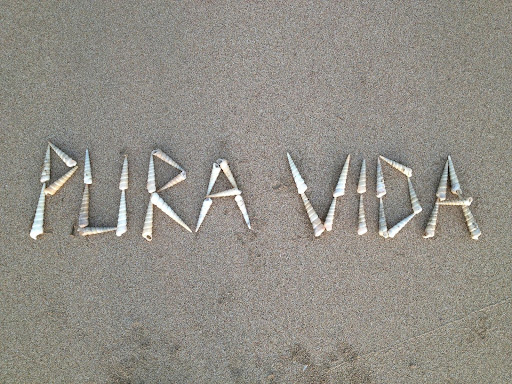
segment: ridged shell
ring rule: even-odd
[[[422,238],[430,238],[435,236],[435,232],[437,223],[439,208],[439,201],[436,201],[430,217],[429,220],[425,229],[425,233]]]
[[[186,173],[187,172],[183,171],[182,172],[169,181],[169,182],[159,189],[157,192],[159,192],[174,186],[182,181],[184,181],[186,178]]]
[[[210,198],[227,197],[240,195],[243,192],[236,188],[233,188],[231,189],[220,192],[208,195],[205,197]]]
[[[118,219],[116,231],[116,236],[120,237],[121,236],[125,233],[127,232],[127,208],[126,201],[125,190],[122,190],[119,209],[118,214]]]
[[[293,177],[298,190],[298,193],[302,195],[307,189],[307,185],[306,185],[297,168],[289,153],[287,153],[287,156],[289,164],[292,174]]]
[[[44,161],[43,168],[40,179],[40,183],[44,183],[50,180],[51,162],[50,149],[50,145],[48,145],[47,148]]]
[[[169,156],[159,149],[157,149],[153,151],[152,154],[165,162],[170,165],[176,168],[182,172],[186,171]]]
[[[447,159],[443,171],[438,188],[436,195],[437,197],[440,201],[444,201],[446,198],[448,175],[448,173],[449,163]]]
[[[306,196],[305,194],[301,194],[302,199],[307,212],[309,218],[313,228],[315,237],[318,237],[324,232],[325,228],[320,219],[316,213],[309,200]]]
[[[53,150],[65,164],[69,167],[73,167],[77,165],[77,162],[53,144],[50,142],[48,142],[51,147]]]
[[[78,222],[78,226],[81,228],[87,227],[89,224],[89,219],[88,221],[89,213],[89,185],[85,183],[84,188],[83,194],[79,215]]]
[[[462,206],[463,211],[468,229],[471,235],[472,239],[477,240],[481,234],[481,232],[475,219],[473,215],[468,206]]]
[[[116,231],[116,227],[88,227],[84,228],[79,228],[78,231],[81,236],[88,236],[97,234],[101,234],[103,233]]]
[[[152,193],[151,198],[151,202],[170,217],[176,222],[188,231],[192,233],[192,231],[184,222],[172,209],[157,193]]]
[[[349,168],[350,158],[350,153],[347,157],[342,170],[337,184],[334,191],[333,196],[333,197],[337,198],[335,197],[343,196],[345,193],[346,182],[347,180]]]
[[[153,193],[156,191],[155,172],[153,156],[152,154],[150,157],[149,167],[148,171],[147,184],[146,188],[149,193]]]
[[[89,152],[87,148],[86,150],[85,160],[84,171],[84,183],[87,184],[92,184],[92,174],[90,161]]]
[[[366,192],[366,163],[365,159],[363,159],[361,167],[359,181],[357,189],[357,193],[361,194]]]
[[[206,195],[209,195],[221,171],[219,164],[215,163],[213,163],[211,174],[208,186]]]
[[[35,213],[33,224],[30,233],[30,237],[36,240],[39,235],[43,234],[44,230],[43,228],[44,222],[45,198],[45,194],[44,192],[46,187],[46,183],[43,183],[39,197],[38,202]]]
[[[205,200],[204,200],[201,208],[196,226],[195,232],[199,232],[198,231],[201,225],[205,218],[205,217],[209,210],[213,202],[211,198],[205,198]]]
[[[452,194],[457,194],[457,192],[461,192],[461,189],[459,181],[452,161],[451,156],[448,156],[449,170],[450,182],[451,190]]]
[[[390,229],[388,231],[388,235],[390,238],[394,238],[398,232],[404,228],[407,223],[409,223],[415,215],[415,213],[413,213],[411,214],[399,222]]]
[[[119,189],[123,191],[128,189],[128,164],[127,155],[125,155],[124,158],[121,175],[119,187]]]
[[[152,240],[153,218],[153,205],[150,198],[150,200],[148,206],[143,228],[142,235],[147,241],[151,241]]]
[[[376,194],[377,198],[380,198],[386,195],[386,191],[382,169],[382,167],[379,159],[377,159],[377,177]]]
[[[439,202],[439,205],[452,206],[470,206],[473,200],[472,197],[468,197],[470,198],[457,200],[449,201],[445,201]]]
[[[413,211],[416,215],[422,211],[422,208],[420,204],[410,178],[408,176],[407,181],[408,179],[408,185],[409,189],[410,199]]]
[[[367,233],[367,227],[365,218],[364,203],[363,194],[361,194],[360,197],[359,207],[358,222],[358,235],[363,235]]]
[[[336,203],[337,198],[333,197],[330,207],[325,220],[324,222],[324,226],[326,231],[331,231],[332,229],[334,219]]]
[[[251,226],[250,221],[246,207],[243,199],[241,195],[237,195],[236,197],[235,195],[235,200],[239,208],[242,213],[244,219],[249,229],[251,229]]]
[[[64,175],[46,188],[45,190],[45,194],[48,195],[53,195],[71,178],[78,168],[78,166],[76,166],[70,170]]]
[[[217,162],[224,173],[228,179],[231,184],[232,184],[233,188],[238,188],[237,185],[237,184],[231,171],[227,161],[224,159],[218,159]]]
[[[380,158],[399,171],[408,177],[411,177],[412,175],[412,169],[404,165],[393,160],[391,160],[383,156],[380,156]]]
[[[387,224],[384,207],[382,198],[380,198],[379,201],[379,235],[383,237],[384,238],[388,238],[388,231]]]

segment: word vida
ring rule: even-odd
[[[379,200],[379,235],[385,238],[394,238],[422,209],[417,197],[411,179],[413,169],[380,155],[377,161],[377,179],[376,196]],[[151,151],[146,188],[150,197],[141,235],[148,241],[152,240],[154,205],[186,230],[192,232],[190,228],[159,195],[161,191],[175,186],[186,179],[186,170],[160,149]],[[47,196],[54,196],[78,169],[77,162],[53,144],[48,142],[40,180],[42,186],[30,235],[34,240],[44,233],[44,213]],[[423,238],[429,238],[434,236],[440,206],[460,206],[463,211],[470,235],[473,239],[477,240],[481,232],[469,208],[473,199],[463,197],[462,192],[451,157],[448,156],[436,194],[437,199],[426,227]],[[110,227],[97,227],[89,226],[89,187],[92,183],[92,172],[89,151],[86,150],[83,176],[84,188],[78,219],[78,232],[82,237],[114,231],[118,237],[127,232],[127,219],[126,192],[128,188],[128,160],[126,154],[123,162],[119,186],[121,193],[117,225]],[[198,231],[215,199],[225,197],[233,197],[248,228],[251,229],[250,219],[240,190],[226,160],[218,159],[213,165],[204,201],[200,210],[195,230]],[[407,177],[412,213],[388,229],[385,214],[383,197],[387,194],[382,170],[381,159]],[[287,153],[288,160],[292,175],[308,216],[312,225],[314,236],[319,237],[326,231],[331,231],[333,227],[337,198],[345,195],[345,187],[350,164],[350,155],[348,155],[333,193],[333,199],[326,217],[323,222],[316,213],[305,193],[307,186],[289,153]],[[357,234],[364,235],[367,231],[363,197],[366,192],[366,161],[362,160],[357,191],[360,195]],[[177,169],[179,174],[157,189],[155,174],[155,158]],[[49,183],[51,171],[51,150],[71,169],[52,183]],[[232,188],[218,193],[211,193],[217,179],[221,172],[226,176]],[[456,196],[456,200],[447,200],[448,179],[450,180],[451,192]]]

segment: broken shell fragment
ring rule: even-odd
[[[124,155],[124,159],[122,169],[120,182],[119,187],[119,189],[123,191],[128,189],[128,164],[127,155]]]
[[[43,168],[41,175],[40,182],[44,183],[50,180],[51,161],[50,152],[50,145],[48,145],[44,161]]]
[[[193,232],[191,230],[184,222],[172,209],[157,193],[152,193],[151,198],[151,202],[155,205],[170,217],[176,222],[188,231]]]
[[[409,223],[415,215],[415,213],[413,213],[411,214],[399,222],[390,229],[388,231],[388,235],[390,238],[394,238],[398,232],[404,228],[407,223]]]
[[[471,235],[472,239],[477,240],[481,234],[481,232],[475,219],[473,215],[468,206],[463,205],[462,207],[466,222],[469,231]]]
[[[251,226],[250,221],[246,207],[243,199],[241,195],[237,195],[236,197],[235,195],[235,200],[239,208],[242,213],[244,219],[249,229],[251,229]]]
[[[440,201],[444,201],[446,198],[447,187],[448,175],[449,161],[447,160],[445,164],[436,195],[439,199]]]
[[[302,195],[307,189],[307,185],[306,185],[297,168],[289,153],[287,153],[288,160],[289,164],[292,174],[293,177],[298,190],[298,193]]]
[[[116,230],[116,236],[120,237],[121,236],[125,233],[127,232],[127,210],[126,201],[125,190],[122,190],[119,209],[118,214],[118,220]]]
[[[228,179],[231,184],[232,184],[233,188],[238,188],[237,185],[237,184],[231,171],[227,161],[224,159],[218,159],[217,162],[224,173]]]
[[[459,181],[455,171],[454,165],[450,155],[448,156],[449,170],[450,182],[451,190],[452,194],[458,194],[458,192],[462,193]]]
[[[382,198],[380,198],[379,201],[379,235],[383,237],[384,238],[388,238],[388,231],[383,202]]]
[[[150,159],[148,173],[147,183],[147,187],[146,187],[149,193],[153,193],[156,191],[155,172],[154,164],[153,155],[150,155]]]
[[[169,156],[161,150],[159,149],[155,149],[152,153],[152,154],[165,162],[170,165],[176,168],[182,172],[186,171]]]
[[[439,201],[436,201],[430,217],[429,220],[425,229],[425,233],[422,238],[430,238],[435,236],[435,232],[437,223],[439,208]]]
[[[308,215],[310,221],[313,227],[315,237],[318,237],[324,232],[325,228],[306,195],[302,192],[301,196]]]
[[[361,194],[366,192],[366,163],[365,159],[363,159],[361,167],[359,181],[357,189],[357,193]]]
[[[333,197],[337,197],[342,196],[345,194],[345,188],[348,175],[349,166],[350,160],[350,153],[347,157],[342,170],[337,184],[334,191],[333,196]],[[293,169],[292,172],[293,174]]]
[[[383,156],[379,156],[380,158],[399,171],[408,177],[411,177],[412,175],[412,169],[404,165],[393,160],[391,160]]]
[[[439,205],[450,206],[470,206],[474,198],[470,197],[466,199],[455,200],[453,201],[445,201],[439,202]]]
[[[208,186],[206,195],[209,195],[221,171],[221,169],[218,163],[213,163],[211,174]]]
[[[196,226],[195,232],[199,232],[198,231],[201,225],[205,218],[205,217],[209,210],[213,202],[211,198],[205,198],[205,200],[204,200],[201,208]]]
[[[50,142],[48,142],[51,147],[53,150],[61,159],[68,167],[72,167],[76,166],[77,162],[53,144]]]
[[[48,195],[53,195],[69,180],[76,171],[78,168],[78,166],[76,166],[70,170],[64,175],[46,188],[45,190],[45,194]]]
[[[359,207],[358,222],[358,232],[357,230],[358,235],[363,235],[367,233],[367,229],[365,217],[364,207],[363,194],[361,194],[360,197]]]
[[[87,227],[83,228],[79,228],[78,231],[81,236],[88,236],[97,234],[101,234],[103,233],[116,231],[116,227]]]
[[[220,192],[212,194],[205,196],[208,198],[227,197],[240,195],[243,192],[236,188],[233,188],[231,189]]]
[[[416,214],[421,213],[422,209],[421,205],[420,205],[415,191],[409,176],[407,179],[408,181],[409,193],[413,211]]]
[[[382,169],[381,162],[380,164],[380,159],[377,159],[377,179],[376,194],[377,198],[380,198],[386,195],[386,191]]]
[[[325,220],[324,225],[326,231],[331,231],[332,229],[335,212],[336,202],[337,198],[335,197],[333,197],[328,213]]]
[[[89,152],[87,148],[86,150],[85,160],[84,171],[84,183],[87,184],[92,184],[92,174],[90,161]]]
[[[88,215],[89,217],[89,185],[85,183],[84,190],[78,220],[78,226],[81,228],[87,227],[89,224]]]
[[[146,215],[145,217],[142,235],[147,241],[151,241],[152,240],[153,218],[153,204],[150,199],[148,206]]]
[[[181,173],[176,176],[172,179],[166,184],[157,191],[158,192],[162,191],[176,185],[177,184],[186,179],[186,173],[187,172],[183,171]]]
[[[39,235],[43,234],[44,230],[43,231],[44,220],[45,198],[45,194],[44,192],[46,187],[46,183],[43,183],[39,197],[37,206],[32,227],[30,233],[30,237],[36,240]]]

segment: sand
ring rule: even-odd
[[[0,199],[1,240],[0,382],[5,383],[502,383],[512,382],[511,215],[511,8],[506,2],[490,1],[473,4],[445,1],[437,4],[373,1],[363,5],[324,2],[314,5],[296,2],[274,6],[253,2],[50,3],[43,6],[10,1],[2,4],[0,115]],[[150,244],[140,237],[149,195],[145,190],[149,153],[159,146],[187,170],[187,180],[161,195],[189,226],[195,227],[213,161],[220,157],[228,160],[244,197],[254,228],[248,231],[233,199],[216,200],[199,233],[191,235],[160,212],[156,212],[154,238]],[[413,167],[413,183],[424,210],[394,238],[385,242],[377,233],[378,202],[375,196],[375,170],[378,153]],[[124,154],[129,155],[128,232],[119,239],[112,233],[87,239],[70,235],[77,220],[83,186],[82,173],[86,147],[90,150],[94,183],[91,187],[91,224],[116,225],[120,192],[117,188]],[[53,197],[47,200],[45,236],[36,242],[28,237],[40,188],[39,177],[48,139],[79,161],[80,171]],[[435,239],[426,240],[421,237],[432,208],[441,171],[448,154],[452,155],[465,196],[475,198],[471,208],[483,234],[477,242],[469,238],[461,208],[442,208]],[[346,195],[339,199],[333,231],[316,240],[287,166],[286,151],[290,151],[308,186],[307,196],[323,219],[346,156],[353,154]],[[385,165],[387,217],[391,226],[410,212],[405,177]],[[369,233],[357,236],[357,180],[362,159],[368,160],[368,190],[365,202]],[[177,172],[157,162],[158,183],[165,182]],[[67,169],[53,156],[52,181]],[[219,179],[216,192],[228,187],[226,179]]]

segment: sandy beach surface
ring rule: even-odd
[[[7,1],[0,4],[0,125],[3,136],[0,142],[0,383],[508,383],[512,382],[511,88],[512,80],[512,8],[507,1],[455,2],[292,2],[273,5],[256,2],[67,2],[37,3]],[[232,197],[215,201],[199,232],[191,234],[156,209],[152,243],[140,236],[149,196],[145,189],[149,154],[160,147],[187,170],[187,180],[161,194],[190,227],[195,228],[213,160],[227,158],[245,200],[253,230],[248,230]],[[375,196],[376,163],[379,153],[413,168],[412,180],[423,209],[393,240],[378,237],[378,201]],[[79,171],[55,196],[46,199],[45,235],[35,242],[29,235],[41,185],[39,179],[48,139],[78,161]],[[93,226],[116,225],[120,194],[118,186],[123,154],[129,155],[128,232],[120,238],[111,233],[83,239],[74,232],[82,195],[85,148],[90,150],[92,169],[90,220]],[[477,242],[470,238],[461,208],[442,207],[435,239],[422,239],[446,158],[451,153],[464,194],[474,199],[471,209],[483,234]],[[289,150],[309,187],[306,193],[320,217],[325,218],[346,155],[353,155],[345,195],[339,198],[333,231],[315,239],[285,157]],[[386,218],[391,226],[411,212],[405,176],[384,165]],[[357,182],[362,158],[368,162],[368,191],[365,197],[368,234],[357,236]],[[157,183],[161,185],[178,172],[156,160]],[[66,166],[52,154],[52,182],[66,171]],[[226,179],[220,176],[215,192],[230,187]]]

